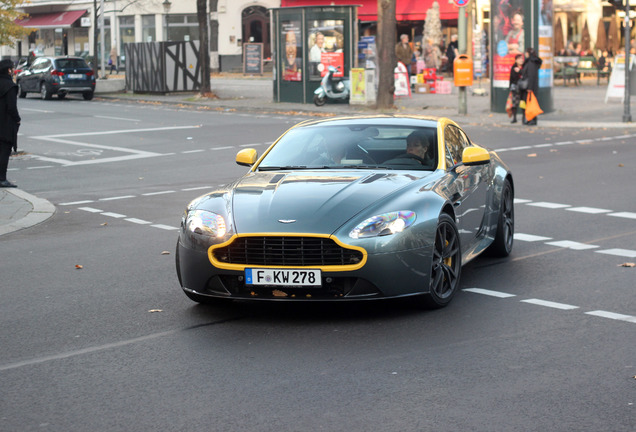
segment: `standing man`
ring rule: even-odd
[[[409,39],[407,34],[402,34],[400,37],[400,42],[397,44],[395,49],[397,60],[405,65],[409,76],[410,76],[411,72],[410,68],[413,55],[412,49],[409,43]]]
[[[448,45],[446,52],[446,56],[448,60],[447,67],[453,77],[454,73],[454,61],[458,54],[458,34],[451,34],[451,40]]]
[[[17,185],[8,181],[6,176],[10,155],[12,150],[17,150],[17,135],[21,119],[17,109],[17,103],[18,87],[12,80],[14,65],[12,60],[6,59],[0,61],[0,187],[17,187]]]

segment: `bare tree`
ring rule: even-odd
[[[201,87],[200,94],[203,96],[207,96],[211,93],[210,80],[210,61],[209,54],[208,35],[209,33],[207,5],[207,0],[197,0],[197,16],[198,20],[200,41],[199,54],[199,61],[201,68]]]
[[[394,70],[396,63],[395,47],[396,41],[396,4],[395,0],[378,0],[378,61],[379,77],[377,97],[376,101],[378,109],[388,109],[393,107],[395,86],[394,75]]]

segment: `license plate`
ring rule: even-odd
[[[84,78],[84,74],[68,74],[68,78],[71,79],[82,79]]]
[[[257,268],[249,269],[245,269],[246,285],[262,285],[285,286],[321,286],[321,271],[317,269],[263,269]]]

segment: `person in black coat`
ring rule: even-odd
[[[522,90],[520,96],[522,100],[526,101],[527,99],[528,91],[532,91],[536,97],[538,90],[538,80],[539,82],[538,72],[543,61],[538,57],[536,51],[530,47],[524,51],[525,58],[522,69],[522,80],[527,80],[528,84],[526,89]],[[536,117],[529,122],[526,122],[525,117],[525,109],[522,118],[522,123],[530,125],[536,125],[538,121]]]
[[[0,187],[18,187],[7,180],[6,175],[10,155],[12,150],[17,150],[17,135],[21,119],[17,109],[17,103],[18,87],[13,81],[12,77],[14,65],[10,59],[0,60]]]
[[[511,68],[509,82],[509,88],[512,95],[512,119],[511,123],[517,123],[517,117],[516,117],[519,106],[520,100],[520,91],[518,87],[518,82],[522,76],[522,68],[524,55],[518,53],[515,57],[515,62]]]

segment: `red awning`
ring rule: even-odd
[[[68,28],[87,12],[86,10],[75,10],[71,11],[43,14],[34,14],[20,20],[17,20],[16,23],[24,27],[31,28]]]
[[[330,6],[358,5],[358,19],[361,21],[377,21],[377,0],[281,0],[281,7],[313,6],[311,7]],[[421,21],[426,19],[426,13],[432,6],[434,0],[396,0],[396,19],[399,21]],[[457,20],[459,8],[453,3],[449,4],[447,0],[438,0],[440,12],[440,18],[443,20]]]

